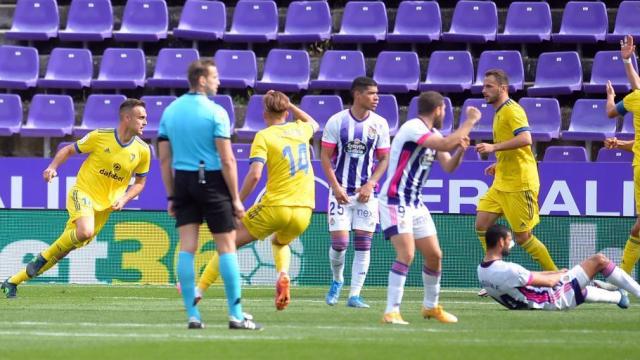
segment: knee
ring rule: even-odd
[[[594,255],[593,254],[592,258],[598,265],[599,267],[603,267],[607,265],[610,261],[608,258],[608,257],[601,253],[599,253]]]
[[[408,267],[412,263],[414,258],[414,254],[408,253],[398,253],[397,256],[397,260],[402,263],[406,264]]]
[[[640,219],[638,219],[632,227],[630,235],[635,237],[639,237],[640,235]]]
[[[441,250],[440,249],[436,249],[438,250],[432,251],[424,256],[427,262],[432,263],[441,263],[443,255]]]
[[[519,244],[521,245],[527,241],[531,238],[532,234],[530,231],[525,231],[527,232],[523,232],[515,233],[515,241]]]
[[[85,241],[90,239],[94,237],[94,230],[93,228],[85,227],[80,227],[76,229],[76,236],[79,242],[80,241]]]
[[[332,248],[336,251],[343,251],[347,249],[349,241],[349,237],[348,236],[340,235],[332,235],[331,239],[332,241]]]

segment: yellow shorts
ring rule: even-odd
[[[636,208],[636,215],[640,215],[640,165],[637,165],[633,167],[634,180],[634,189]]]
[[[307,207],[269,206],[264,206],[257,204],[249,209],[242,220],[243,223],[251,235],[257,239],[263,239],[274,233],[275,233],[279,243],[284,245],[289,243],[301,235],[306,229],[310,222],[312,214],[312,209]]]
[[[98,234],[106,223],[110,215],[111,211],[110,209],[102,211],[95,211],[93,207],[93,202],[90,196],[81,190],[73,186],[67,197],[66,207],[69,214],[69,220],[67,221],[65,230],[77,228],[75,222],[81,217],[93,217],[94,221],[94,234]],[[85,241],[76,247],[81,247],[86,245],[94,238],[92,238]]]
[[[476,210],[504,215],[512,230],[516,232],[524,232],[532,230],[539,222],[538,191],[528,190],[517,192],[505,192],[498,190],[493,187],[491,187],[480,200]]]

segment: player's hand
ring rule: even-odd
[[[245,213],[245,211],[244,206],[241,200],[237,199],[232,202],[234,215],[238,220],[240,220],[244,217]]]
[[[608,80],[606,84],[606,90],[607,96],[611,96],[615,97],[616,95],[615,91],[610,80]]]
[[[633,36],[629,35],[626,35],[623,40],[620,41],[621,49],[621,55],[623,59],[629,59],[635,52],[635,48]]]
[[[495,144],[481,143],[476,145],[476,151],[481,154],[487,154],[495,152]]]
[[[167,207],[167,212],[169,216],[175,218],[175,215],[174,204],[173,200],[168,200]]]
[[[363,203],[367,203],[369,200],[374,190],[374,185],[369,182],[368,182],[361,187],[355,190],[358,195],[357,198],[357,201]]]
[[[618,139],[615,137],[611,137],[613,138],[606,138],[604,142],[604,146],[608,149],[614,149],[618,147]]]
[[[494,163],[484,169],[484,174],[490,176],[495,176],[495,173],[496,163]]]
[[[348,196],[345,190],[341,187],[336,187],[338,188],[332,188],[332,191],[336,200],[339,204],[344,205],[348,204],[350,201]]]
[[[125,206],[127,202],[126,200],[123,195],[123,197],[121,197],[112,204],[112,210],[115,211],[120,211]]]
[[[470,122],[474,125],[478,123],[479,122],[481,118],[481,114],[480,110],[475,107],[471,106],[468,106],[465,111],[466,113],[466,122]]]
[[[470,145],[470,138],[467,136],[465,136],[461,138],[458,144],[462,151],[465,151]]]
[[[43,171],[43,176],[44,180],[48,183],[52,181],[53,179],[53,178],[57,177],[57,173],[56,169],[49,167]]]

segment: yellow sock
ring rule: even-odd
[[[558,270],[547,249],[545,245],[538,239],[533,235],[521,245],[524,250],[531,255],[534,260],[540,264],[544,271],[556,271]]]
[[[54,243],[47,249],[41,253],[44,258],[48,260],[55,258],[59,259],[63,257],[70,251],[74,249],[80,243],[76,236],[76,228],[72,229],[66,229]]]
[[[278,243],[274,240],[272,243],[272,249],[276,270],[279,273],[283,272],[288,273],[290,266],[291,256],[291,252],[290,248],[288,244],[283,245]]]
[[[482,230],[476,230],[477,235],[479,239],[484,252],[486,253],[486,231]]]
[[[60,260],[56,257],[52,257],[52,258],[48,260],[46,264],[39,270],[38,275],[39,275],[45,272],[55,265]],[[64,253],[66,254],[61,254],[63,255],[59,258],[61,259],[67,255],[69,253]]]
[[[13,284],[18,285],[25,281],[29,279],[28,274],[27,276],[26,270],[21,270],[21,271],[14,275],[9,279],[9,282]]]
[[[211,259],[205,268],[200,278],[197,286],[201,291],[205,291],[217,280],[220,275],[219,268],[219,256],[216,250]]]
[[[634,266],[637,262],[640,257],[640,238],[632,235],[631,234],[626,243],[623,253],[621,267],[626,273],[631,274],[632,270]]]

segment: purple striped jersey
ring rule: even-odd
[[[367,182],[373,171],[375,155],[388,152],[390,144],[389,128],[387,120],[372,111],[364,120],[357,120],[348,108],[333,115],[328,121],[324,129],[322,139],[322,146],[330,151],[337,149],[334,171],[337,180],[346,191],[348,195],[355,195],[355,190]]]
[[[405,205],[409,204],[418,205],[421,201],[421,190],[428,177],[433,162],[436,158],[436,150],[421,146],[431,134],[441,136],[437,129],[429,129],[422,120],[415,118],[404,123],[395,136],[391,146],[389,166],[387,170],[387,176],[381,191],[380,199],[392,205]]]

